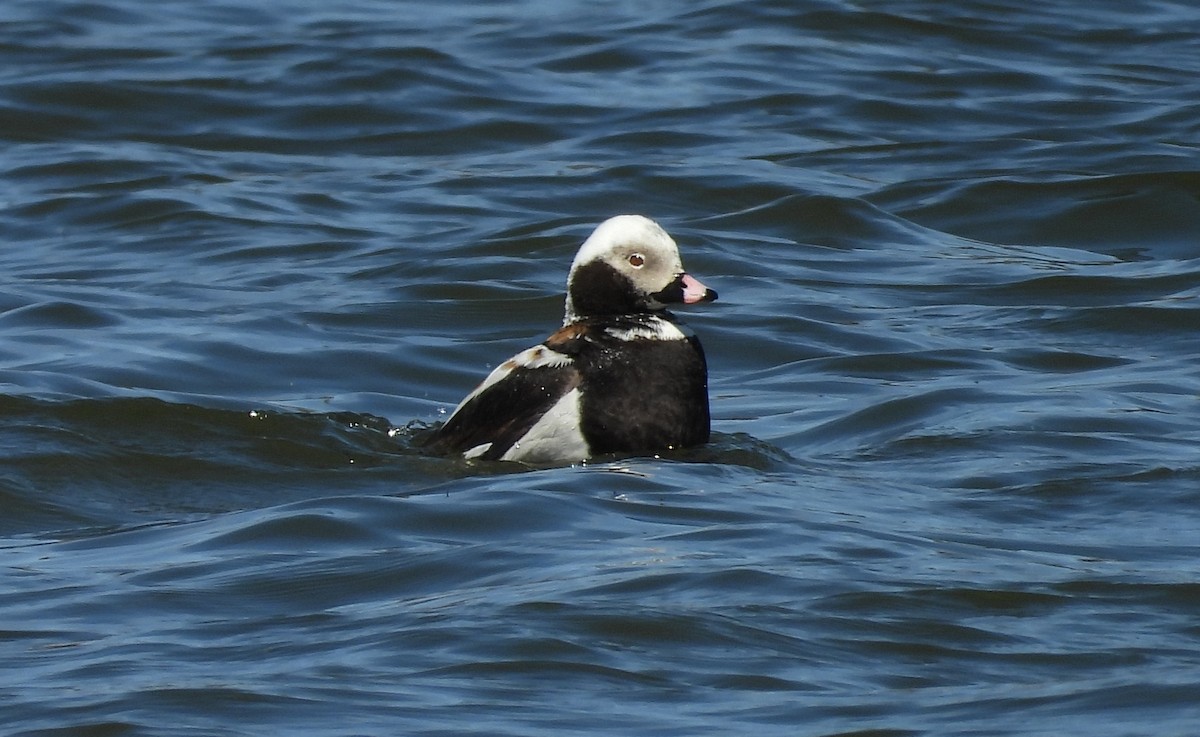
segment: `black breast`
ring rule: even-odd
[[[651,451],[692,446],[707,442],[710,432],[706,361],[698,340],[693,337],[674,340],[648,339],[621,340],[593,327],[586,340],[576,342],[580,349],[574,363],[582,375],[581,388],[582,433],[594,453]]]

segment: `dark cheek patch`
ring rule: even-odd
[[[632,283],[608,264],[600,261],[594,261],[579,268],[574,275],[570,286],[572,306],[578,316],[631,314],[645,309]]]

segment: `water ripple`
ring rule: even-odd
[[[0,180],[0,437],[4,724],[14,734],[733,734],[1017,734],[1189,734],[1195,725],[1197,429],[1198,193],[1195,135],[1200,14],[1185,2],[1072,5],[793,2],[417,4],[356,0],[335,7],[299,0],[244,8],[226,3],[49,0],[0,6],[0,133],[8,166]],[[655,216],[678,238],[688,268],[722,293],[722,301],[683,314],[709,355],[714,439],[703,449],[539,469],[423,456],[418,442],[496,362],[543,337],[561,321],[565,275],[579,242],[599,218],[629,210]]]

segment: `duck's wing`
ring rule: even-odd
[[[426,447],[434,453],[463,453],[467,458],[500,459],[528,433],[530,429],[566,395],[579,385],[581,376],[570,355],[549,346],[556,345],[557,333],[543,344],[523,351],[500,365],[474,390],[464,398],[450,417],[426,442]]]

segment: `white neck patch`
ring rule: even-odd
[[[648,319],[627,327],[605,327],[605,333],[619,340],[625,341],[646,340],[686,340],[689,336],[689,332],[672,322],[653,315]]]

